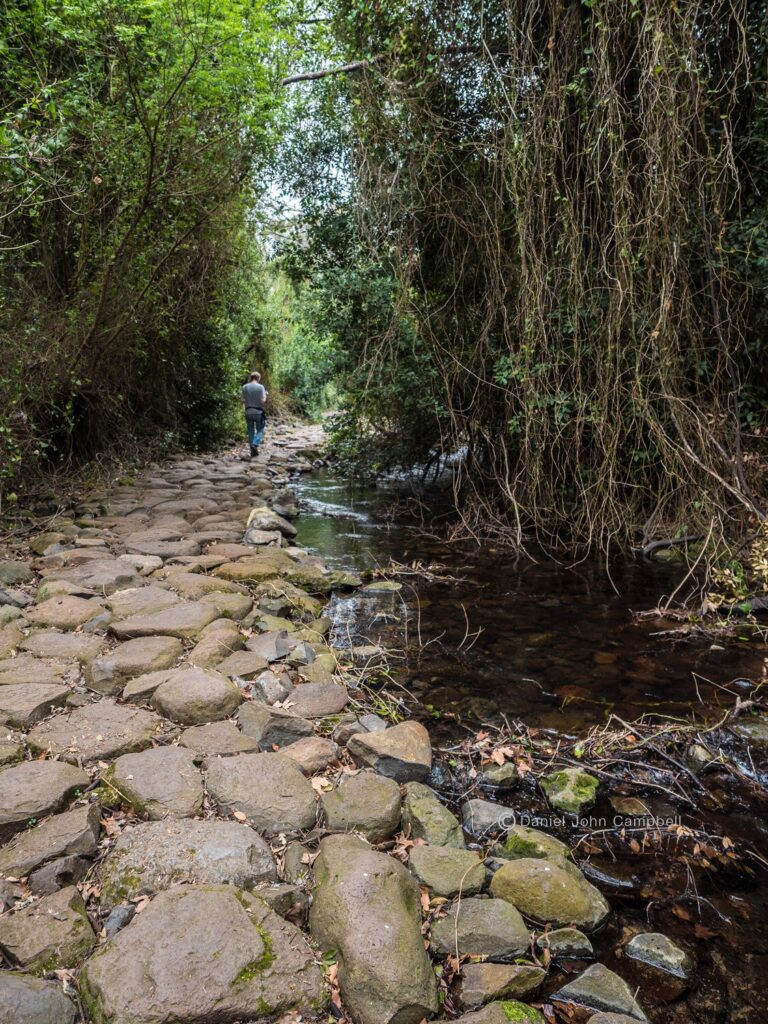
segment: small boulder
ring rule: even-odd
[[[577,928],[569,927],[563,927],[540,934],[537,939],[537,946],[541,949],[548,949],[554,959],[570,958],[575,959],[592,959],[594,955],[593,947],[589,938]]]
[[[351,737],[348,744],[348,751],[355,761],[401,783],[424,780],[428,775],[432,765],[432,751],[428,732],[419,722],[408,721],[379,732],[371,733],[359,733]]]
[[[0,918],[0,948],[9,961],[23,967],[35,975],[58,969],[75,967],[90,951],[96,943],[96,937],[87,915],[80,893],[73,886],[55,893],[21,909]]]
[[[260,831],[270,834],[282,832],[294,833],[312,828],[316,822],[316,805],[315,792],[295,762],[281,754],[261,753],[214,759],[209,762],[206,777],[208,793],[223,815],[240,812]]]
[[[295,687],[291,692],[287,703],[294,713],[305,718],[319,718],[338,714],[345,708],[349,700],[349,696],[345,687],[334,683],[307,683]]]
[[[162,611],[180,603],[179,597],[170,590],[154,585],[119,590],[106,601],[106,606],[112,613],[114,621],[123,620],[138,615],[147,615]]]
[[[220,673],[200,668],[174,670],[154,691],[151,702],[153,707],[167,718],[185,725],[196,725],[228,718],[243,700],[243,695],[237,686]]]
[[[484,962],[463,965],[462,972],[461,1001],[464,1008],[472,1009],[492,1000],[502,1000],[506,998],[524,998],[537,990],[546,976],[546,972],[538,966],[522,964],[501,964]]]
[[[508,830],[506,829],[514,823],[515,814],[512,809],[501,804],[481,799],[471,799],[462,806],[462,816],[464,828],[474,836],[482,836]]]
[[[58,981],[47,981],[21,973],[2,970],[0,974],[0,1020],[9,1024],[74,1024],[79,1015],[74,1002],[65,995]]]
[[[485,867],[477,852],[452,848],[423,845],[413,847],[410,853],[409,867],[421,885],[426,886],[432,896],[440,896],[451,898],[459,895],[470,896],[481,891],[485,883],[486,875]]]
[[[339,756],[339,749],[335,742],[327,738],[313,735],[304,737],[281,748],[281,753],[295,761],[306,775],[312,775],[326,769],[329,764]]]
[[[131,805],[138,814],[145,815],[152,821],[171,817],[193,817],[201,812],[203,800],[202,777],[195,763],[195,754],[191,751],[177,746],[165,746],[119,757],[105,776],[104,797],[106,802],[123,801]]]
[[[420,898],[417,884],[402,864],[387,855],[373,851],[364,841],[351,836],[329,836],[320,843],[320,855],[314,865],[316,885],[309,921],[312,935],[324,950],[337,950],[339,983],[342,1000],[352,1016],[362,1024],[415,1024],[437,1012],[438,1006],[435,975],[423,945],[421,930]]]
[[[544,860],[523,858],[505,863],[493,876],[490,889],[493,896],[504,899],[516,906],[526,918],[542,923],[552,923],[555,927],[573,925],[588,932],[594,931],[605,919],[611,909],[602,894],[582,876],[578,877],[561,867]]]
[[[368,772],[362,772],[355,775],[343,775],[336,790],[322,794],[322,805],[325,824],[329,830],[346,832],[355,831],[362,833],[372,843],[383,841],[392,837],[397,830],[401,811],[401,799],[399,787],[393,780]]]
[[[257,741],[243,734],[232,721],[221,721],[189,728],[180,735],[179,744],[191,750],[197,755],[210,756],[224,756],[247,752],[256,752],[260,749]]]
[[[517,909],[502,899],[468,898],[458,901],[450,907],[447,915],[434,922],[431,927],[431,948],[439,959],[458,953],[459,957],[466,955],[483,957],[489,960],[505,960],[524,955],[530,947],[530,933]]]
[[[402,807],[402,829],[414,839],[420,839],[433,846],[465,848],[464,835],[460,824],[454,815],[441,803],[432,789],[418,782],[412,782],[405,785],[405,795]]]
[[[500,766],[495,764],[486,768],[480,775],[478,780],[481,785],[494,789],[501,790],[507,790],[514,787],[518,781],[519,775],[517,768],[512,762],[506,762]]]
[[[238,723],[243,733],[257,741],[263,750],[269,751],[276,747],[283,747],[289,745],[302,738],[314,735],[312,724],[292,711],[274,707],[255,701],[251,701],[244,704],[239,710],[237,716]]]

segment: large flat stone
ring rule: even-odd
[[[288,705],[294,713],[305,718],[318,718],[338,714],[345,708],[349,701],[349,696],[345,687],[332,683],[308,683],[296,686],[289,698]]]
[[[84,771],[66,763],[55,761],[29,761],[6,769],[0,773],[0,841],[4,841],[27,826],[31,820],[41,818],[60,809],[68,798],[77,790],[89,786],[90,778]]]
[[[140,750],[150,746],[162,723],[159,717],[142,709],[126,707],[104,699],[36,725],[28,735],[28,744],[33,750],[48,751],[67,760],[78,761],[110,760],[122,754]]]
[[[224,756],[247,752],[256,752],[260,749],[258,742],[250,737],[243,734],[232,721],[220,721],[214,723],[188,728],[180,736],[179,743],[199,755],[208,756]]]
[[[47,658],[73,659],[84,665],[89,663],[101,653],[105,646],[104,641],[100,638],[81,634],[63,633],[52,631],[32,632],[21,644],[21,648],[38,657]]]
[[[284,755],[269,753],[261,753],[214,759],[209,762],[206,778],[208,793],[221,812],[228,815],[239,812],[245,815],[255,828],[268,834],[283,832],[290,833],[311,829],[316,823],[316,802],[314,790],[295,763]]]
[[[127,639],[159,635],[172,636],[181,639],[194,639],[211,622],[218,617],[216,609],[210,605],[199,602],[181,602],[181,603],[151,614],[133,616],[112,624],[110,628],[119,639]]]
[[[409,721],[376,733],[363,733],[352,736],[348,743],[348,751],[358,764],[364,765],[401,783],[424,780],[431,770],[432,754],[429,733],[420,723]]]
[[[17,972],[0,971],[0,1020],[7,1024],[74,1024],[78,1013],[74,1002],[64,994],[58,981],[48,981]]]
[[[420,894],[415,880],[397,860],[375,851],[363,841],[352,836],[329,836],[321,842],[319,856],[314,865],[316,886],[309,920],[312,935],[324,950],[335,950],[338,957],[338,977],[342,999],[351,1016],[362,1024],[416,1024],[438,1011],[435,975],[424,947],[421,932]]]
[[[30,622],[63,630],[71,630],[75,629],[103,611],[103,607],[97,599],[86,599],[68,595],[57,597],[53,597],[46,600],[27,611],[27,617]]]
[[[126,754],[117,759],[108,774],[109,789],[114,789],[113,797],[118,797],[128,803],[140,814],[148,816],[152,821],[171,817],[193,817],[201,812],[203,800],[202,776],[196,765],[193,752],[176,746],[163,746],[137,753]]]
[[[178,638],[167,636],[151,636],[144,638],[129,640],[117,645],[114,649],[93,661],[89,667],[87,675],[90,688],[104,694],[116,695],[124,688],[128,681],[136,677],[154,672],[172,668],[183,654],[182,642]]]
[[[65,856],[77,856],[92,857],[96,855],[99,830],[99,805],[94,803],[75,807],[69,811],[51,816],[35,827],[18,834],[0,850],[0,873],[19,877],[28,875],[48,861]]]
[[[268,668],[269,664],[268,660],[260,654],[246,650],[235,652],[227,657],[217,665],[217,671],[231,678],[237,677],[247,680],[251,680]]]
[[[120,590],[140,585],[141,578],[130,564],[117,559],[98,558],[86,561],[82,564],[62,569],[55,569],[45,574],[47,579],[62,580],[83,587],[96,593],[109,595]]]
[[[72,886],[45,897],[35,903],[0,918],[0,949],[11,963],[19,965],[34,974],[40,974],[57,969],[74,967],[86,956],[96,943],[96,936],[88,919],[80,893]]]
[[[166,717],[185,725],[196,725],[228,718],[243,700],[243,694],[233,682],[219,673],[199,668],[174,670],[155,690],[152,696],[152,706]]]
[[[154,585],[149,585],[122,590],[112,595],[106,603],[113,615],[113,621],[122,620],[138,615],[145,615],[155,613],[176,605],[180,603],[180,598],[170,590]]]
[[[0,721],[22,729],[26,729],[47,716],[54,707],[64,705],[70,692],[69,687],[53,684],[23,684],[0,686]]]
[[[277,916],[265,903],[238,889],[212,886],[182,886],[159,894],[132,922],[90,958],[80,975],[81,994],[94,1019],[115,1024],[158,1024],[175,1021],[186,1024],[230,1024],[242,1020],[272,1020],[291,1010],[313,1017],[324,1003],[320,970],[305,939],[297,928]]]
[[[161,822],[146,822],[124,831],[103,861],[100,873],[102,910],[109,910],[118,904],[143,894],[152,895],[183,882],[214,884],[230,884],[249,891],[261,883],[277,880],[277,872],[273,856],[266,842],[250,827],[235,822],[169,820]]]

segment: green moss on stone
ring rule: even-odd
[[[499,1004],[507,1020],[516,1024],[545,1024],[545,1019],[541,1013],[536,1009],[518,1001],[504,1001]]]

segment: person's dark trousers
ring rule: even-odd
[[[249,445],[252,454],[258,451],[258,448],[262,442],[264,433],[265,423],[265,415],[262,410],[248,410],[246,413],[246,419]]]

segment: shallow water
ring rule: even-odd
[[[394,497],[390,490],[358,487],[325,471],[303,478],[295,487],[301,503],[297,542],[320,553],[332,565],[357,571],[416,560],[433,568],[433,578],[401,576],[403,592],[392,597],[338,596],[329,605],[338,643],[380,642],[389,649],[395,677],[419,702],[437,743],[450,746],[486,722],[515,721],[560,735],[579,736],[615,715],[628,722],[652,714],[710,721],[717,707],[732,708],[736,694],[749,692],[738,680],[759,678],[766,652],[743,642],[723,646],[703,637],[679,643],[662,634],[674,625],[659,618],[639,622],[633,613],[652,609],[681,581],[681,568],[627,561],[567,567],[515,558],[503,550],[452,543],[427,535],[412,516],[387,514]],[[550,829],[572,845],[586,837],[595,848],[582,867],[611,900],[615,913],[595,944],[598,958],[641,989],[644,1004],[657,1024],[711,1024],[760,1020],[768,1013],[768,878],[756,858],[714,869],[705,862],[706,851],[679,848],[667,838],[636,856],[625,843],[595,838],[597,826],[556,826]],[[646,800],[651,812],[715,836],[729,836],[737,847],[768,854],[764,797],[731,775],[718,772],[703,776],[705,786],[693,810],[651,793]],[[657,930],[677,938],[697,960],[696,983],[682,998],[640,975],[620,953],[628,934]],[[544,814],[548,811],[533,780],[510,794],[517,811]],[[609,798],[631,794],[619,785],[604,786],[592,816],[611,822],[615,812]],[[746,776],[760,774],[761,765],[743,751],[734,751]],[[546,992],[561,985],[563,972],[553,972]]]

